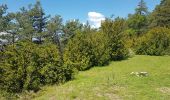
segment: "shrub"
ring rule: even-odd
[[[18,44],[12,45],[7,46],[6,50],[3,52],[1,52],[0,73],[1,79],[0,77],[0,82],[1,88],[6,90],[10,92],[20,92],[23,90],[32,90],[37,91],[40,87],[41,86],[47,84],[51,84],[63,82],[73,76],[69,76],[67,75],[72,75],[73,71],[70,69],[66,69],[63,65],[62,67],[62,62],[60,58],[58,49],[55,45],[51,44],[46,44],[40,45],[34,44],[30,42],[19,42]]]
[[[64,58],[64,62],[67,66],[71,66],[78,69],[79,70],[85,70],[91,68],[91,67],[100,65],[100,66],[108,64],[110,60],[109,49],[107,49],[107,44],[106,46],[107,40],[108,39],[104,38],[104,34],[100,32],[88,32],[88,33],[84,31],[85,32],[78,32],[75,36],[75,37],[70,40],[67,45],[65,49]]]
[[[102,24],[102,28],[101,26],[102,31],[94,32],[95,31],[90,31],[78,32],[68,43],[65,49],[64,56],[64,62],[67,66],[71,66],[76,68],[79,70],[85,70],[91,68],[91,67],[100,65],[100,66],[108,64],[110,60],[121,60],[126,58],[127,56],[128,58],[128,50],[125,45],[124,37],[124,29],[125,21],[122,19],[118,18],[114,21],[108,19],[103,23]]]
[[[105,34],[105,38],[107,38],[107,42],[106,44],[110,53],[111,60],[122,60],[128,57],[128,50],[126,46],[125,47],[124,32],[126,27],[125,26],[125,20],[120,18],[116,18],[115,20],[107,19],[102,23],[102,27],[101,27],[104,34]]]
[[[92,62],[91,61],[93,57],[92,57],[93,55],[91,50],[91,46],[89,44],[86,40],[86,35],[82,33],[78,32],[68,43],[65,49],[64,54],[64,62],[66,66],[70,66],[78,69],[79,70],[84,70],[88,69],[92,66]]]
[[[93,66],[100,66],[107,65],[109,63],[110,59],[109,51],[107,43],[108,43],[108,39],[106,38],[104,33],[102,32],[93,32],[95,33],[91,33],[87,35],[88,37],[87,36],[88,41],[92,47],[92,49],[91,49],[93,53],[92,52],[93,56],[93,60],[92,63],[93,61]]]
[[[136,47],[136,52],[137,54],[152,55],[160,56],[161,55],[169,55],[170,53],[170,29],[165,28],[161,27],[156,27],[158,28],[154,28],[149,31],[146,35],[141,38],[140,37],[140,42],[137,48]]]

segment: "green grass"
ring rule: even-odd
[[[77,75],[76,79],[68,82],[66,84],[58,86],[48,86],[44,87],[41,91],[36,94],[36,98],[33,99],[38,100],[72,100],[70,99],[83,100],[170,100],[170,57],[168,56],[161,57],[157,56],[136,56],[123,61],[117,62],[112,62],[109,66],[101,67],[95,67],[87,71],[81,72]],[[132,76],[129,74],[133,71],[146,71],[150,74],[149,75],[148,77],[140,77]]]
[[[87,71],[81,72],[79,73],[75,79],[64,84],[59,86],[47,86],[42,88],[42,90],[35,94],[34,93],[35,100],[170,100],[170,56],[165,56],[161,57],[157,56],[136,56],[123,61],[117,62],[111,62],[109,66],[99,67],[95,67]],[[143,77],[131,76],[130,74],[131,72],[135,72],[137,71],[146,71],[150,74],[149,75],[148,77]]]

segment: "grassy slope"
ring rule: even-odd
[[[119,62],[112,62],[109,66],[103,67],[96,67],[91,69],[87,71],[81,72],[77,75],[76,79],[68,82],[63,85],[57,86],[48,86],[44,87],[41,91],[34,95],[37,97],[33,99],[38,100],[70,100],[74,99],[79,100],[170,100],[170,57],[166,57],[144,56],[135,56],[135,57]],[[133,71],[145,71],[149,72],[149,77],[138,77],[132,76],[129,74]],[[162,88],[162,92],[160,91]]]
[[[127,60],[119,62],[112,62],[109,66],[105,67],[97,67],[93,68],[90,70],[82,72],[79,73],[75,80],[69,82],[63,85],[59,86],[50,86],[46,87],[41,91],[37,94],[37,98],[34,99],[39,100],[45,100],[49,99],[53,100],[57,99],[58,100],[68,100],[73,99],[80,100],[78,99],[85,100],[123,100],[170,100],[170,57],[140,56],[136,56]],[[149,77],[140,77],[132,76],[129,74],[133,71],[145,71],[149,72]],[[162,92],[160,91],[162,88]]]

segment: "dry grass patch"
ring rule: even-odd
[[[170,94],[170,87],[162,87],[157,89],[159,90],[159,91],[165,94]]]

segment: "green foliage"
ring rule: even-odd
[[[138,36],[146,32],[147,30],[149,18],[148,17],[149,12],[148,14],[148,9],[145,2],[143,1],[145,0],[141,0],[138,5],[139,6],[135,9],[135,13],[133,14],[129,14],[128,16],[127,23],[126,21],[128,28],[127,30],[132,30],[129,32],[133,32],[136,36]],[[129,33],[130,35],[132,34],[130,33]]]
[[[161,0],[161,1],[160,5],[157,6],[153,12],[151,16],[151,22],[150,27],[157,27],[155,26],[164,27],[170,28],[170,0]]]
[[[73,72],[72,69],[69,69],[63,66],[60,58],[58,49],[55,45],[51,44],[37,45],[30,42],[20,42],[13,46],[9,45],[4,52],[0,52],[1,53],[0,72],[0,77],[1,75],[0,82],[1,88],[9,92],[20,92],[23,90],[32,90],[37,91],[42,85],[49,84],[60,83],[66,81],[66,79],[69,79],[73,77],[67,75],[72,75]]]
[[[145,32],[147,28],[148,21],[147,16],[143,15],[135,14],[133,15],[129,15],[129,17],[127,21],[128,27],[130,29],[135,31],[136,35],[140,35],[140,34]]]
[[[16,32],[20,35],[20,39],[26,39],[31,41],[35,32],[33,26],[33,22],[31,18],[32,15],[30,14],[30,10],[29,10],[24,7],[20,9],[20,12],[18,12],[15,14],[15,18],[14,18],[16,21],[18,25],[16,26],[19,28],[21,28]]]
[[[114,21],[110,19],[106,19],[105,22],[102,23],[102,27],[101,27],[104,34],[106,34],[107,41],[108,41],[106,45],[107,45],[108,48],[107,49],[111,51],[109,51],[111,59],[112,60],[120,60],[125,59],[128,55],[128,51],[125,45],[125,42],[123,36],[124,38],[124,32],[126,27],[125,20],[120,18],[116,18]]]
[[[70,40],[69,39],[73,38],[76,33],[76,31],[83,29],[82,28],[82,24],[78,21],[80,20],[70,20],[66,22],[62,29],[64,33],[62,36],[62,41],[64,44],[68,44],[66,43]]]
[[[55,43],[59,46],[60,42],[59,44],[59,34],[62,29],[63,24],[62,26],[62,20],[63,20],[61,16],[57,15],[56,16],[50,19],[47,24],[48,36],[49,37],[51,41]]]
[[[133,14],[129,14],[127,21],[128,28],[129,30],[133,30],[135,33],[135,34],[139,36],[141,34],[146,32],[148,24],[148,9],[145,2],[143,1],[145,0],[141,0],[138,5],[139,6],[135,9],[135,13]]]
[[[44,87],[44,89],[39,91],[35,96],[34,100],[47,100],[51,98],[62,100],[71,100],[84,98],[82,99],[87,100],[169,100],[170,96],[169,93],[170,85],[170,81],[169,76],[170,78],[169,70],[170,72],[170,67],[167,67],[170,65],[169,60],[170,62],[170,56],[163,57],[159,56],[137,56],[137,55],[132,58],[119,62],[111,62],[109,66],[101,67],[99,66],[84,72],[80,72],[76,77],[76,79],[67,83],[63,85],[56,86],[56,85],[52,86],[48,86]],[[145,71],[149,73],[149,77],[139,77],[131,76],[130,73],[135,71],[136,72],[138,72]],[[147,84],[152,84],[150,85]]]
[[[107,44],[107,38],[104,38],[105,35],[101,32],[83,31],[85,32],[78,32],[68,43],[65,49],[64,56],[64,63],[69,66],[72,66],[78,69],[79,70],[85,70],[90,68],[94,66],[100,65],[100,66],[108,64],[110,60],[109,50],[106,44]],[[87,33],[88,32],[90,33]]]
[[[7,5],[0,5],[0,32],[5,31],[6,31],[7,28],[9,23],[9,16],[5,14],[8,14],[6,12],[8,8]]]
[[[136,12],[135,13],[139,15],[146,15],[148,13],[148,9],[144,0],[140,0],[140,1],[137,8],[135,10]]]
[[[86,36],[87,35],[79,32],[68,42],[68,43],[65,49],[64,54],[64,62],[66,65],[74,67],[78,69],[79,70],[85,70],[91,67],[92,65],[92,61],[91,63],[93,56],[91,49],[92,48],[91,46],[86,39],[87,39]]]
[[[102,32],[93,32],[89,34],[88,35],[88,41],[90,44],[92,48],[93,49],[91,49],[93,53],[91,54],[93,54],[93,58],[92,61],[93,59],[92,63],[93,61],[93,66],[100,66],[107,65],[109,63],[110,59],[110,54],[109,56],[110,50],[108,48],[107,42],[108,44],[108,39],[106,38],[104,33]]]
[[[151,29],[144,37],[140,38],[139,42],[140,40],[140,42],[136,50],[137,55],[138,54],[153,55],[159,56],[160,55],[169,55],[170,53],[170,29],[165,28],[161,27],[156,27],[158,28]]]

